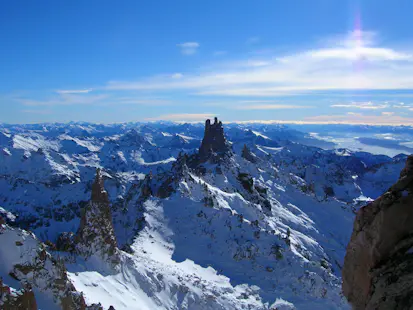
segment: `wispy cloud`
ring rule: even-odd
[[[380,115],[365,115],[357,113],[352,114],[336,115],[321,115],[308,117],[304,118],[304,122],[312,123],[327,124],[355,124],[378,125],[390,125],[394,126],[405,125],[413,126],[413,118],[405,117],[400,116],[384,112]]]
[[[394,104],[393,103],[392,108],[401,109],[408,109],[413,108],[413,105],[404,103],[405,102],[400,102],[396,104]]]
[[[313,106],[304,106],[296,105],[276,104],[261,104],[255,105],[257,104],[251,104],[253,105],[237,106],[236,109],[241,110],[269,110],[288,109],[302,109],[313,108]]]
[[[215,56],[220,56],[228,54],[227,53],[227,51],[221,50],[220,51],[216,51],[212,54]]]
[[[376,104],[370,101],[368,102],[355,102],[347,103],[335,104],[331,105],[331,107],[336,108],[343,108],[362,109],[367,109],[371,110],[384,109],[389,107],[389,104],[385,103],[380,104]]]
[[[253,36],[255,37],[249,37],[246,42],[246,43],[250,45],[259,43],[260,42],[260,38],[257,36]]]
[[[413,51],[387,46],[382,46],[378,43],[377,36],[370,32],[353,32],[343,36],[337,37],[326,45],[317,46],[304,50],[282,54],[273,53],[257,59],[251,55],[236,63],[219,63],[213,66],[213,70],[203,71],[197,70],[187,74],[178,80],[172,79],[170,75],[156,76],[133,82],[111,82],[107,85],[107,89],[130,90],[154,90],[158,91],[183,90],[200,95],[241,96],[252,96],[261,97],[284,96],[290,94],[312,94],[318,92],[353,90],[406,90],[413,89]],[[189,54],[194,53],[200,44],[194,42],[189,42],[179,45],[184,53]]]
[[[172,101],[164,99],[150,98],[142,98],[126,97],[122,97],[120,98],[116,98],[112,100],[114,101],[108,104],[123,104],[140,105],[159,106],[163,106],[167,105],[172,104]]]
[[[174,79],[178,79],[183,78],[183,74],[181,73],[175,73],[171,75],[171,78]]]
[[[64,93],[59,96],[43,100],[38,100],[22,98],[16,98],[15,100],[20,103],[27,106],[49,106],[70,105],[85,105],[99,102],[103,100],[108,98],[108,94],[90,95],[77,95]]]
[[[184,42],[186,43],[181,43],[176,45],[181,49],[181,53],[185,55],[192,55],[196,53],[200,45],[198,42]]]
[[[57,90],[56,93],[61,94],[82,94],[91,92],[92,90],[90,87],[89,89],[85,89],[71,90]]]
[[[23,109],[25,110],[21,110],[21,112],[31,114],[38,114],[45,115],[50,114],[53,112],[50,110],[39,110],[27,109]]]
[[[204,121],[209,118],[214,118],[212,117],[217,116],[216,114],[206,113],[193,114],[189,113],[184,113],[180,114],[169,114],[161,115],[157,117],[147,118],[144,120],[149,121],[166,120],[170,121],[185,122],[195,122]]]

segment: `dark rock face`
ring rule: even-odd
[[[0,280],[0,309],[9,310],[38,310],[36,301],[35,296],[32,290],[28,289],[23,289],[16,292],[12,293],[11,289],[7,285],[3,284],[1,277]]]
[[[71,232],[64,232],[60,234],[56,242],[56,248],[58,251],[69,252],[71,253],[75,251],[76,247],[75,238],[75,234]]]
[[[175,192],[175,189],[181,179],[189,172],[188,168],[187,163],[189,156],[186,154],[179,153],[177,159],[174,163],[172,167],[171,173],[167,176],[166,176],[164,180],[157,189],[156,196],[163,199],[168,197]]]
[[[92,186],[91,199],[92,202],[96,203],[100,203],[104,205],[109,204],[109,200],[108,195],[104,188],[104,183],[103,178],[102,178],[100,169],[97,169],[96,174],[95,180]]]
[[[108,195],[104,188],[104,183],[100,169],[97,169],[96,177],[92,187],[91,200],[82,213],[80,225],[75,238],[76,246],[76,250],[81,254],[88,257],[96,253],[106,260],[116,264],[117,260],[117,244],[114,231],[110,206]]]
[[[211,156],[215,154],[219,157],[223,157],[224,156],[231,153],[231,149],[229,144],[226,140],[224,134],[223,126],[221,121],[220,121],[215,117],[213,125],[209,119],[206,120],[204,137],[201,144],[199,151],[199,155],[201,162],[204,162],[211,158]]]
[[[245,143],[243,148],[241,156],[252,163],[256,163],[257,161],[257,157],[252,153],[251,152],[249,148],[248,148]]]
[[[145,199],[145,200],[151,196],[152,196],[153,192],[151,187],[152,175],[151,173],[150,173],[146,175],[142,183],[141,190],[141,194],[143,199]]]
[[[405,168],[401,172],[399,180],[385,193],[373,202],[365,206],[358,211],[355,221],[352,236],[348,245],[342,273],[343,277],[343,293],[356,310],[361,309],[413,309],[413,154],[407,160]]]

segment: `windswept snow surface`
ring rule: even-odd
[[[77,271],[68,273],[77,290],[84,291],[87,302],[100,302],[106,308],[112,305],[117,309],[233,309],[268,309],[268,305],[263,304],[258,294],[259,287],[250,287],[246,284],[233,287],[227,277],[220,275],[211,267],[204,268],[187,259],[180,263],[172,260],[174,245],[171,241],[172,232],[165,224],[165,220],[162,209],[157,201],[148,201],[146,205],[148,212],[148,226],[138,237],[133,244],[132,247],[136,254],[132,255],[122,252],[120,272],[106,275],[93,271],[87,271],[79,272],[79,263],[72,268]],[[85,264],[84,269],[92,269],[94,268]]]

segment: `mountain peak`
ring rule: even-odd
[[[241,156],[252,163],[256,163],[257,159],[256,157],[250,150],[245,143],[242,150]]]
[[[78,251],[87,257],[91,256],[96,253],[115,264],[117,260],[117,244],[112,221],[112,217],[108,195],[104,187],[104,182],[99,167],[96,171],[96,176],[92,188],[91,200],[82,213],[80,224],[77,235],[78,246],[77,244]]]
[[[207,119],[205,123],[205,130],[203,139],[199,150],[199,154],[201,161],[205,161],[209,159],[213,153],[218,154],[219,158],[220,157],[231,152],[229,143],[225,139],[223,126],[221,121],[218,121],[217,117],[214,118],[214,123],[211,123],[211,119]]]
[[[105,203],[109,204],[108,194],[107,193],[104,187],[104,181],[101,173],[101,169],[97,167],[96,172],[96,174],[94,182],[92,186],[91,199],[92,202],[99,203]]]
[[[413,155],[411,155],[407,157],[406,164],[403,170],[401,171],[400,178],[408,177],[412,177],[413,179]]]

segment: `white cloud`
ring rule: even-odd
[[[322,115],[318,116],[305,118],[304,120],[242,120],[224,121],[224,123],[232,123],[249,124],[253,123],[264,124],[341,124],[364,125],[379,125],[402,126],[413,126],[413,118],[397,117],[395,116],[390,118],[387,116],[363,116],[357,115],[354,117],[343,115]]]
[[[382,46],[377,43],[377,36],[370,32],[355,32],[340,37],[336,37],[334,42],[330,42],[329,46],[319,46],[285,55],[273,54],[257,59],[250,54],[242,60],[235,63],[218,63],[212,66],[213,70],[205,71],[197,69],[178,79],[171,79],[164,76],[151,77],[134,82],[111,82],[107,85],[107,89],[122,90],[155,90],[160,91],[175,90],[182,90],[201,95],[242,96],[258,96],[262,97],[281,96],[302,93],[309,94],[317,92],[352,90],[406,90],[413,89],[413,51],[386,46]],[[194,41],[179,45],[185,54],[193,54],[200,45]]]
[[[157,117],[149,118],[144,119],[147,121],[149,121],[166,120],[180,122],[195,122],[204,121],[209,118],[212,118],[218,115],[215,114],[207,113],[190,114],[192,113],[183,113],[181,114],[169,114],[161,115]]]
[[[268,66],[272,63],[268,61],[251,60],[247,62],[246,66],[251,67],[261,67]]]
[[[253,36],[255,37],[251,37],[247,39],[246,43],[250,45],[259,43],[260,42],[260,38],[257,36]]]
[[[161,106],[163,106],[168,105],[172,103],[172,101],[163,99],[151,98],[127,97],[124,97],[120,98],[115,98],[111,100],[110,104],[123,104],[140,105]]]
[[[57,90],[56,93],[63,94],[77,94],[88,93],[92,91],[92,89],[90,88],[88,89],[71,90]]]
[[[93,95],[95,96],[87,95],[76,95],[67,93],[63,93],[59,96],[51,99],[41,100],[37,100],[20,98],[14,99],[18,102],[24,105],[29,106],[49,106],[66,105],[91,104],[96,103],[108,98],[108,94]]]
[[[357,113],[351,115],[346,114],[344,115],[325,115],[313,116],[304,118],[304,122],[310,123],[329,124],[355,124],[378,125],[390,125],[395,126],[406,125],[413,126],[413,118],[398,116],[393,114],[389,115],[388,114],[374,115],[364,115]]]
[[[391,116],[395,114],[394,112],[382,112],[381,114],[384,116]]]
[[[350,48],[344,48],[322,49],[310,52],[306,55],[313,58],[326,59],[331,59],[354,60],[369,61],[392,60],[411,60],[412,56],[408,54],[400,53],[390,49],[383,48],[361,47],[354,47]]]
[[[171,75],[171,78],[175,79],[179,79],[183,77],[183,74],[181,73],[175,73]]]
[[[236,109],[243,110],[266,110],[285,109],[300,109],[313,108],[313,106],[303,106],[295,105],[275,104],[261,104],[259,105],[253,105],[237,106]]]
[[[37,114],[44,115],[51,114],[51,111],[49,110],[37,110],[27,109],[23,109],[25,110],[21,110],[21,112],[31,114]]]
[[[404,102],[402,102],[392,105],[392,108],[403,109],[409,109],[413,107],[413,106],[409,104],[405,104]]]
[[[331,105],[331,107],[336,108],[344,108],[363,109],[368,109],[372,110],[383,109],[387,108],[390,106],[386,103],[378,104],[374,104],[374,103],[370,101],[368,102],[356,102],[340,104],[335,104]]]
[[[220,56],[228,54],[227,53],[227,51],[222,50],[220,51],[216,51],[212,54],[215,56]]]
[[[197,42],[184,42],[186,43],[177,44],[178,47],[180,47],[181,51],[182,54],[187,55],[192,55],[196,53],[198,48],[199,48],[200,44]]]

